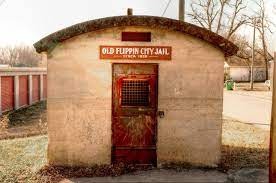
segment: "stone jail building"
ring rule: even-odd
[[[160,166],[167,163],[188,163],[205,166],[215,166],[220,162],[221,152],[223,90],[223,75],[225,58],[237,53],[237,47],[222,37],[210,31],[188,23],[162,17],[144,16],[120,16],[99,19],[80,23],[56,32],[46,37],[34,44],[37,51],[47,56],[48,62],[48,99],[47,103],[48,111],[48,132],[49,136],[48,153],[48,162],[53,165],[88,166],[95,164],[127,163]]]

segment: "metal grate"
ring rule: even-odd
[[[122,88],[121,105],[124,106],[148,106],[149,104],[149,82],[146,80],[123,80],[122,84]]]

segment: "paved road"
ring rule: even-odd
[[[64,179],[59,183],[77,183],[106,182],[133,182],[131,183],[138,182],[178,182],[189,182],[187,183],[195,182],[199,183],[222,182],[226,183],[231,182],[257,183],[264,182],[268,182],[268,170],[262,169],[242,169],[237,171],[225,173],[220,172],[216,170],[203,170],[195,169],[180,171],[170,170],[166,170],[160,169],[162,170],[156,170],[140,171],[130,174],[128,174],[116,177],[106,177],[82,178]]]
[[[224,93],[223,112],[225,116],[227,116],[246,122],[269,126],[270,123],[271,107],[271,93],[269,92],[256,92],[234,91],[225,91]]]

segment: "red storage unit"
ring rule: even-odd
[[[40,76],[38,75],[33,75],[32,78],[32,102],[36,102],[39,101],[40,97]]]
[[[19,105],[20,107],[28,105],[28,76],[19,76]]]
[[[12,76],[2,76],[1,79],[1,102],[2,112],[3,112],[15,109],[14,108],[14,77]]]
[[[43,98],[46,99],[47,97],[47,75],[43,75]]]

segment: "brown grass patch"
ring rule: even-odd
[[[47,132],[47,127],[46,106],[46,102],[44,101],[35,104],[31,106],[14,111],[12,111],[2,115],[0,118],[0,140],[3,139],[9,139],[22,137],[26,137],[35,135],[46,134]]]

